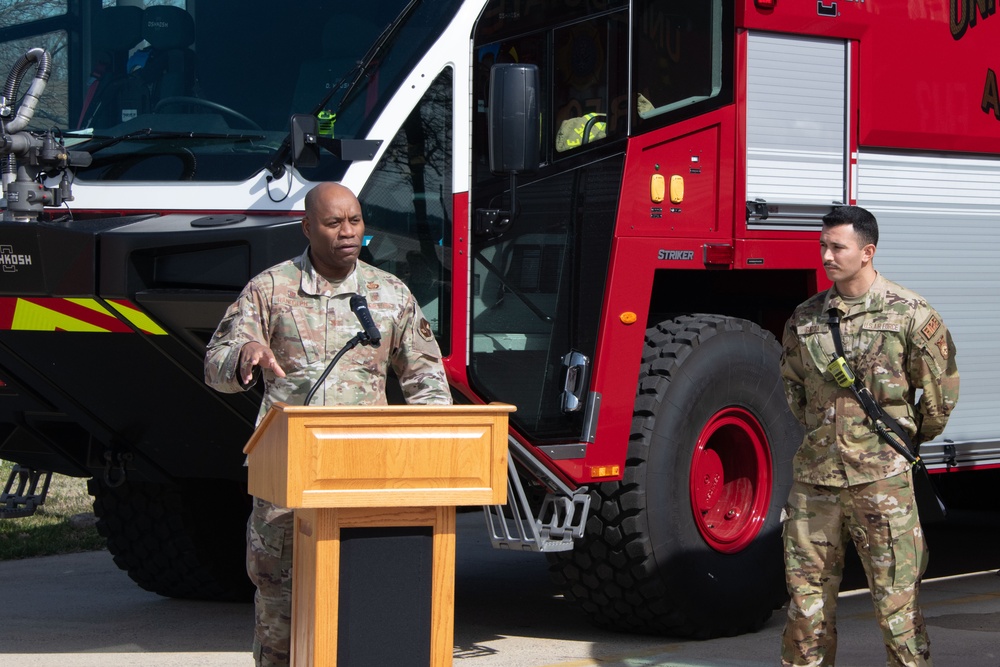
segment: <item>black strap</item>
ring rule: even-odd
[[[854,373],[855,379],[850,388],[872,422],[877,433],[891,446],[912,464],[919,462],[920,458],[917,450],[906,432],[895,419],[886,413],[878,404],[869,390],[862,383],[858,375]],[[840,331],[840,322],[839,311],[835,308],[830,308],[828,312],[828,324],[833,338],[836,354],[846,362]],[[886,425],[900,440],[893,439],[885,429]]]

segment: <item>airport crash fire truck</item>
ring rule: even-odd
[[[0,242],[0,458],[17,463],[0,504],[6,517],[29,513],[43,501],[50,472],[88,478],[100,527],[117,564],[144,588],[171,597],[243,599],[249,588],[242,563],[247,502],[243,447],[253,430],[261,394],[222,395],[203,383],[203,350],[227,306],[255,273],[302,252],[303,194],[317,181],[339,180],[360,196],[367,228],[363,259],[406,279],[438,335],[457,402],[512,403],[508,506],[483,508],[495,547],[546,552],[555,582],[601,627],[703,637],[757,629],[784,599],[779,519],[801,430],[787,409],[778,372],[780,330],[794,306],[827,284],[818,256],[819,219],[836,204],[857,203],[874,211],[884,231],[876,268],[928,297],[953,330],[962,376],[962,398],[943,436],[921,450],[946,493],[1000,465],[999,383],[1000,243],[1000,25],[995,0],[389,0],[365,3],[240,1],[13,0],[0,7],[0,56],[11,68],[0,102],[3,202]]]

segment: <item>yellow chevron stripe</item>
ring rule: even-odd
[[[11,325],[11,330],[54,331],[58,329],[67,331],[86,332],[108,332],[109,330],[86,322],[30,302],[19,299],[16,306]],[[106,314],[110,314],[96,303],[92,305],[84,303],[79,304]]]
[[[148,316],[144,313],[136,309],[111,301],[107,302],[128,321],[145,333],[156,335],[168,335],[166,331],[157,324]]]

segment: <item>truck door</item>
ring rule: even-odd
[[[763,33],[750,33],[747,41],[746,112],[746,191],[748,206],[748,227],[757,229],[794,228],[819,224],[819,219],[834,203],[847,203],[849,115],[848,46],[845,41]]]

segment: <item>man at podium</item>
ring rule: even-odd
[[[302,228],[309,245],[302,255],[272,267],[252,279],[226,313],[208,345],[205,362],[206,383],[221,392],[244,392],[263,378],[264,392],[258,423],[274,403],[304,404],[308,395],[313,405],[386,405],[386,375],[390,366],[398,378],[406,401],[411,404],[451,404],[451,397],[438,346],[431,328],[409,289],[399,278],[359,260],[365,229],[360,203],[352,192],[338,183],[321,183],[307,193]],[[254,657],[258,666],[289,665],[293,512],[255,497],[248,528],[247,568],[256,587]],[[333,359],[351,344],[329,374],[324,374]]]

